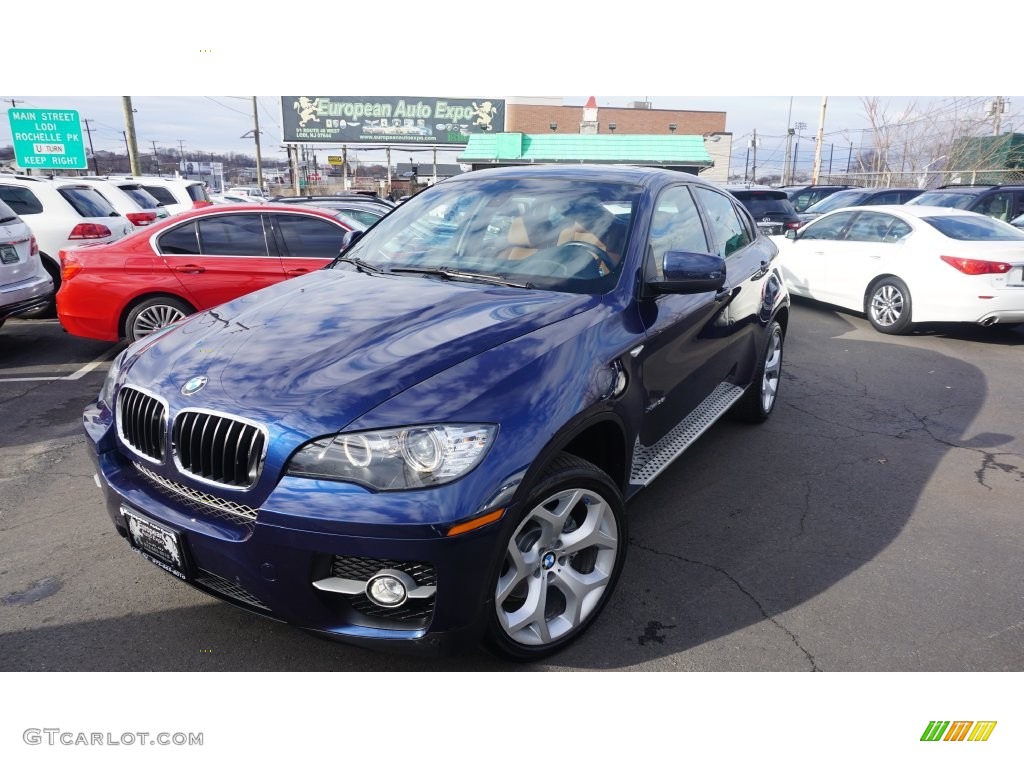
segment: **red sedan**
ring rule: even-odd
[[[109,341],[136,340],[194,312],[204,310],[288,278],[321,268],[338,254],[345,231],[362,227],[352,220],[331,210],[284,204],[247,204],[205,207],[174,216],[113,242],[61,250],[62,282],[57,297],[57,313],[62,326],[73,335]]]

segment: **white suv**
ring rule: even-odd
[[[169,178],[146,176],[124,177],[141,183],[144,190],[148,192],[160,202],[171,215],[212,204],[205,186],[202,182],[180,178]]]
[[[52,277],[55,291],[61,286],[59,251],[63,248],[90,243],[103,243],[117,240],[135,229],[134,225],[117,211],[97,189],[74,179],[0,174],[0,197],[30,228],[37,241],[43,265]]]
[[[0,201],[0,327],[9,316],[47,307],[54,293],[52,278],[42,265],[37,242],[30,229],[9,206]]]
[[[151,194],[144,189],[139,181],[117,177],[76,177],[74,181],[90,185],[99,190],[117,210],[137,227],[143,227],[169,216],[167,209]]]

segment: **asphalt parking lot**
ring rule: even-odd
[[[1024,665],[1024,517],[1020,500],[1024,489],[1024,328],[935,326],[908,337],[882,337],[860,317],[795,300],[778,409],[760,428],[720,421],[630,505],[631,547],[617,592],[598,622],[579,642],[534,669],[976,671],[1020,670]],[[68,337],[55,322],[11,320],[0,331],[0,670],[498,670],[515,668],[482,652],[441,660],[389,655],[332,643],[218,602],[169,577],[130,551],[106,515],[80,430],[80,412],[99,387],[118,346]]]

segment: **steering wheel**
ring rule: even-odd
[[[603,265],[610,273],[614,271],[617,265],[612,260],[610,256],[607,252],[596,245],[585,241],[577,241],[573,240],[562,244],[559,249],[572,248],[581,248],[593,259]]]

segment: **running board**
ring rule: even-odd
[[[638,438],[634,450],[630,479],[630,486],[644,487],[651,482],[726,412],[744,394],[744,389],[728,383],[723,382],[681,422],[655,444],[649,447],[641,445]]]

